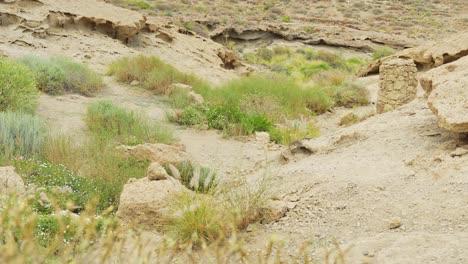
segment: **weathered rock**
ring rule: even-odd
[[[152,162],[148,168],[146,176],[147,176],[149,180],[159,181],[160,180],[164,180],[170,177],[167,173],[165,169],[157,162]]]
[[[121,146],[117,148],[122,151],[127,155],[140,159],[146,159],[152,162],[157,162],[160,164],[173,164],[181,162],[189,159],[189,155],[185,151],[185,147],[182,145],[169,145],[157,143],[153,144],[146,143],[135,146]]]
[[[18,194],[22,194],[25,192],[25,188],[24,183],[21,177],[15,172],[15,168],[10,166],[8,167],[0,167],[0,195],[8,195],[13,193]]]
[[[140,85],[140,82],[136,80],[134,80],[129,84],[132,86],[136,86]]]
[[[296,204],[297,203],[277,200],[270,200],[267,204],[267,205],[261,208],[259,214],[261,223],[265,224],[279,221],[281,218],[285,217],[287,212],[295,208]]]
[[[198,104],[202,104],[204,103],[204,99],[203,96],[192,91],[188,93],[189,97],[191,100],[192,101]]]
[[[239,59],[237,54],[235,52],[226,50],[225,51],[221,51],[218,53],[218,57],[222,60],[223,64],[221,65],[226,69],[234,69],[240,66],[242,66],[242,64]]]
[[[173,85],[172,83],[172,88],[178,90],[186,91],[187,92],[191,92],[193,89],[193,87],[189,85],[181,83],[174,83]]]
[[[460,147],[458,148],[454,151],[450,153],[450,156],[453,157],[460,157],[468,154],[468,148],[464,148]]]
[[[388,227],[390,229],[396,229],[402,226],[401,220],[398,218],[394,218],[389,222]]]
[[[419,80],[422,87],[425,90],[427,98],[432,91],[436,89],[439,85],[448,81],[461,78],[468,75],[468,56],[463,57],[458,60],[430,70],[420,75]]]
[[[396,60],[386,60],[380,67],[380,88],[378,94],[377,113],[384,113],[398,108],[403,105],[408,103],[415,99],[417,94],[417,86],[418,82],[416,76],[417,69],[415,64],[410,60],[394,59]]]
[[[374,73],[378,73],[381,65],[385,61],[397,58],[410,59],[420,68],[428,70],[457,60],[467,55],[468,55],[468,32],[461,34],[456,34],[445,39],[443,41],[435,42],[404,50],[394,55],[377,60],[362,68],[358,72],[359,77]]]
[[[173,200],[174,195],[188,190],[177,180],[169,176],[166,180],[152,181],[147,178],[143,178],[138,180],[127,183],[124,187],[120,199],[120,203],[117,215],[123,223],[131,225],[142,226],[149,229],[159,230],[162,226],[165,220],[169,215],[168,207]]]
[[[437,89],[430,94],[428,101],[429,107],[436,116],[437,117],[439,126],[448,130],[459,133],[464,133],[468,132],[468,74],[457,79],[453,79],[438,85]]]
[[[267,143],[270,142],[270,134],[266,132],[255,132],[255,137],[256,141],[265,142]]]

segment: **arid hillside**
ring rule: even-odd
[[[464,0],[431,1],[403,0],[360,1],[346,0],[282,1],[114,0],[0,0],[0,263],[372,263],[468,263],[468,49],[468,10]]]

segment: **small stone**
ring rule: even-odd
[[[132,86],[136,86],[140,85],[140,82],[136,80],[134,80],[129,84]]]
[[[189,96],[192,101],[199,104],[203,104],[204,103],[204,99],[203,96],[192,91],[190,93],[189,91]]]
[[[164,180],[168,178],[169,175],[168,175],[166,171],[159,163],[155,162],[152,162],[148,168],[146,176],[147,176],[149,180],[154,181]]]
[[[396,229],[402,226],[401,220],[398,218],[393,218],[389,223],[388,228],[391,229]]]
[[[455,157],[460,157],[465,155],[468,154],[468,149],[466,148],[462,148],[460,147],[458,148],[454,151],[450,153],[450,155],[452,158]]]
[[[189,92],[191,92],[193,90],[192,86],[181,83],[174,83],[173,85],[172,83],[172,88],[178,90]]]
[[[270,142],[270,134],[266,132],[255,132],[255,137],[256,141],[265,142]]]

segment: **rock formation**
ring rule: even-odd
[[[418,82],[416,76],[417,69],[415,64],[410,60],[395,59],[386,61],[380,66],[380,88],[378,94],[377,113],[382,113],[396,109],[401,106],[412,101],[416,98]]]
[[[21,177],[15,172],[15,168],[10,166],[8,167],[0,167],[0,195],[6,195],[14,193],[19,194],[21,194],[25,192],[25,188],[24,183]]]
[[[382,58],[371,63],[358,71],[358,76],[365,76],[369,74],[378,73],[380,65],[385,61],[396,58],[411,59],[421,69],[428,70],[457,60],[467,55],[468,55],[468,32],[461,34],[457,34],[439,42],[432,42],[432,43],[404,50],[394,55]]]
[[[120,203],[117,215],[123,223],[130,225],[143,226],[146,228],[157,230],[161,228],[165,220],[169,213],[168,206],[173,200],[174,195],[187,190],[179,181],[169,176],[167,179],[163,180],[153,181],[147,178],[131,181],[124,186],[120,199]]]

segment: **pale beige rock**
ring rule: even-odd
[[[189,85],[181,83],[174,83],[173,85],[172,83],[172,88],[175,89],[184,91],[189,92],[191,92],[193,89],[193,87]]]
[[[458,133],[464,133],[468,132],[468,75],[458,79],[454,79],[438,85],[437,89],[431,93],[428,99],[428,106],[436,116],[440,127]]]
[[[122,151],[127,155],[140,159],[146,159],[152,162],[157,162],[161,164],[172,164],[181,162],[189,159],[189,155],[185,151],[184,146],[178,145],[171,145],[163,144],[159,143],[153,144],[146,143],[135,146],[121,146],[117,148]]]
[[[383,58],[372,62],[358,71],[358,76],[365,76],[374,73],[378,73],[382,63],[388,60],[397,58],[410,59],[420,68],[428,70],[456,60],[464,56],[468,55],[468,32],[452,35],[445,39],[416,47],[404,50],[394,55]]]
[[[436,89],[439,85],[448,81],[462,78],[468,76],[468,55],[455,61],[430,70],[424,73],[419,76],[419,80],[422,87],[425,90],[427,98],[432,91]]]
[[[256,141],[265,142],[270,142],[270,134],[267,132],[255,132],[255,137]]]
[[[126,184],[123,189],[120,199],[120,203],[117,215],[124,224],[131,225],[141,226],[148,229],[159,230],[162,226],[169,213],[168,207],[173,201],[173,196],[187,190],[180,182],[170,177],[164,180],[152,181],[146,177]]]
[[[170,177],[167,173],[165,169],[157,162],[154,162],[149,165],[146,176],[147,176],[149,180],[155,181],[164,180]]]
[[[377,113],[384,113],[398,108],[403,105],[408,103],[415,99],[417,94],[417,86],[418,82],[416,76],[417,69],[415,64],[410,60],[395,59],[386,61],[380,66],[380,88],[378,94]]]
[[[24,183],[21,177],[15,172],[15,168],[10,166],[8,167],[0,167],[0,195],[7,195],[15,193],[16,194],[22,194],[25,192],[25,188]]]
[[[199,94],[192,91],[190,91],[188,95],[191,100],[192,101],[198,104],[202,104],[204,103],[204,99],[202,95]]]

